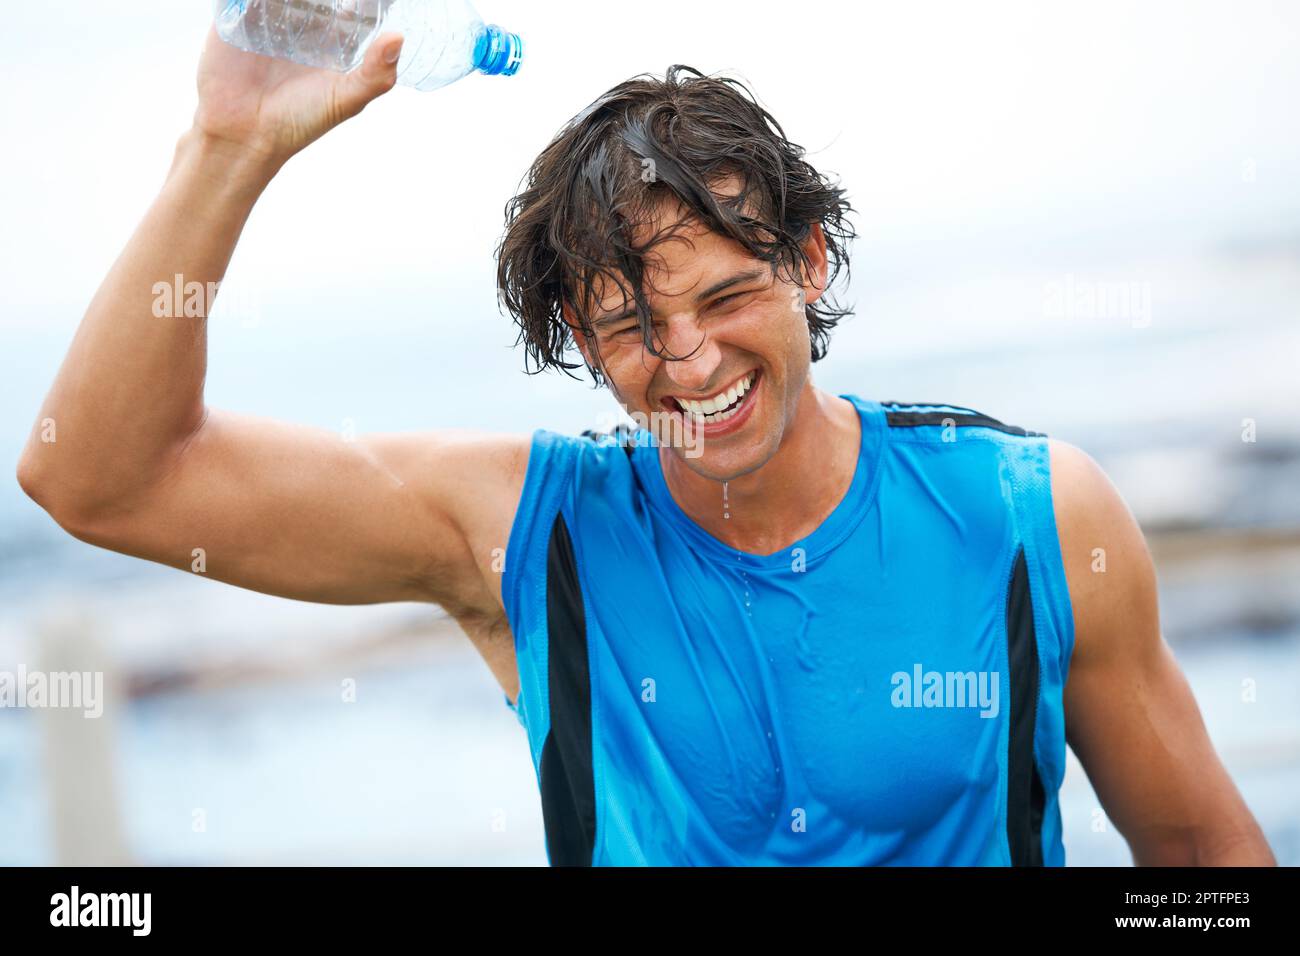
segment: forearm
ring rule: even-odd
[[[191,132],[180,138],[165,184],[92,300],[43,405],[20,467],[24,485],[46,504],[85,512],[130,500],[131,493],[165,471],[172,453],[181,447],[202,420],[206,349],[206,320],[213,301],[209,292],[223,277],[247,217],[274,170],[235,147]],[[203,290],[186,311],[186,287]]]

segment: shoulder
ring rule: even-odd
[[[928,403],[877,402],[874,418],[881,423],[891,459],[905,462],[905,470],[913,474],[917,483],[949,492],[965,511],[982,507],[996,520],[1010,520],[1012,511],[1028,509],[1039,513],[1048,507],[1048,462],[1047,437],[1042,433],[1008,423],[983,412],[954,404]]]
[[[1091,557],[1094,549],[1111,547],[1116,553],[1105,557],[1134,558],[1136,551],[1146,552],[1145,543],[1136,521],[1116,487],[1094,459],[1078,447],[1057,439],[1047,439],[1050,462],[1051,490],[1058,534],[1068,566],[1071,554],[1077,561],[1081,555]]]
[[[539,613],[531,587],[543,579],[553,540],[567,536],[580,548],[585,532],[604,519],[623,517],[633,499],[632,454],[637,445],[626,440],[630,432],[570,434],[538,428],[529,439],[526,466],[510,517],[501,587],[502,601],[512,627],[520,633],[529,626],[529,614]]]
[[[1101,654],[1126,635],[1155,630],[1156,582],[1153,561],[1140,527],[1111,480],[1091,456],[1069,443],[1049,438],[1052,501],[1061,553],[1075,619],[1076,649],[1082,654]]]
[[[570,482],[579,471],[608,466],[610,462],[626,461],[628,457],[627,433],[620,431],[608,433],[588,431],[575,435],[543,428],[535,430],[526,440],[523,447],[521,480],[525,493],[529,486],[544,484],[553,486]]]
[[[636,449],[645,443],[646,434],[621,426],[608,432],[590,430],[574,435],[545,429],[535,431],[531,439],[527,463],[525,487],[541,484],[557,487],[577,487],[599,482],[610,476],[627,476]]]
[[[918,440],[954,444],[962,437],[975,434],[986,436],[995,435],[1024,438],[1046,438],[1044,434],[1010,424],[976,410],[956,405],[939,403],[912,403],[886,401],[878,403],[886,425],[896,437],[913,437]]]
[[[1115,486],[1095,460],[1080,448],[967,407],[942,403],[878,402],[891,442],[924,453],[928,478],[949,473],[965,487],[976,488],[998,468],[1009,478],[1014,506],[1021,512],[1022,532],[1033,535],[1045,567],[1061,567],[1068,595],[1060,594],[1063,610],[1072,616],[1074,658],[1105,654],[1127,635],[1156,631],[1156,580],[1152,560],[1140,527]],[[983,454],[963,454],[962,450],[983,449]],[[1059,545],[1060,561],[1057,566],[1055,551]]]
[[[547,429],[537,429],[528,441],[525,466],[516,498],[515,518],[512,539],[534,524],[546,530],[557,516],[566,511],[572,519],[578,500],[590,505],[599,500],[620,500],[627,497],[627,485],[630,480],[632,450],[637,446],[632,432],[625,430],[603,433],[588,431],[576,436]]]

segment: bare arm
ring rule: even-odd
[[[1155,570],[1140,529],[1112,484],[1093,460],[1073,446],[1051,442],[1052,491],[1075,625],[1075,644],[1065,692],[1067,739],[1084,767],[1105,810],[1127,840],[1137,865],[1276,865],[1260,829],[1215,752],[1192,693],[1159,629]],[[1094,568],[1094,549],[1104,549],[1104,572]]]
[[[383,436],[350,442],[331,432],[221,412],[205,406],[206,318],[155,315],[156,284],[181,276],[204,287],[222,279],[245,222],[261,192],[292,155],[393,87],[395,36],[379,38],[361,67],[346,76],[255,56],[227,46],[210,33],[199,71],[199,105],[193,128],[181,138],[165,184],[91,303],[39,415],[54,422],[54,442],[35,429],[19,464],[19,482],[66,530],[92,543],[268,593],[332,603],[427,600],[445,604],[454,612],[491,616],[501,608],[491,549],[504,548],[528,453],[526,439],[445,432],[414,436]]]

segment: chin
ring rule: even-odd
[[[762,467],[775,454],[776,446],[768,447],[769,443],[765,441],[745,441],[740,437],[742,444],[738,442],[736,447],[711,447],[709,442],[703,442],[702,454],[694,455],[689,447],[674,448],[673,452],[690,470],[704,478],[716,481],[728,481],[735,480]]]

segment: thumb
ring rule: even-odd
[[[396,82],[398,62],[403,45],[403,37],[396,33],[385,33],[376,39],[367,51],[362,64],[344,77],[341,92],[342,107],[350,113],[360,112],[368,103],[392,89]]]

